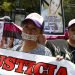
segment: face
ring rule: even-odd
[[[68,33],[69,39],[74,40],[75,40],[75,26],[73,26],[70,28],[69,29]]]
[[[50,10],[51,14],[55,14],[60,4],[60,0],[51,0],[50,5],[49,9],[50,7]]]
[[[39,36],[41,32],[41,29],[37,27],[36,26],[32,21],[27,21],[23,27],[23,30],[22,37],[26,39],[24,40],[28,40],[31,41],[29,40],[36,41]]]

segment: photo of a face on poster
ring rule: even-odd
[[[58,35],[62,34],[62,36],[64,32],[64,28],[63,15],[62,4],[62,0],[45,0],[41,2],[41,14],[44,18],[45,22],[44,23],[44,33],[48,35]]]

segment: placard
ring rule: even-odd
[[[45,20],[44,25],[44,34],[47,35],[52,35],[50,36],[55,35],[64,35],[64,29],[65,25],[64,27],[64,21],[63,17],[64,17],[63,13],[63,9],[62,4],[63,4],[62,0],[57,0],[59,1],[55,0],[42,0],[41,5],[41,14],[44,18],[44,22]]]
[[[69,61],[62,59],[64,60],[58,61],[57,61],[55,57],[44,56],[40,55],[32,54],[21,52],[9,50],[4,49],[0,49],[0,75],[75,75],[75,65]]]

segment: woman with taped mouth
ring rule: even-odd
[[[37,13],[31,13],[28,15],[27,16],[22,22],[22,29],[23,27],[22,36],[23,42],[21,46],[19,45],[16,49],[17,51],[21,51],[27,53],[36,54],[41,55],[52,56],[52,54],[50,50],[44,46],[39,43],[38,42],[39,37],[42,35],[43,35],[43,21],[44,21],[42,16]],[[14,47],[13,50],[15,50]]]

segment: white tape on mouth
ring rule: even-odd
[[[25,40],[29,40],[36,41],[37,39],[37,35],[30,35],[23,32],[22,33],[22,39]]]

